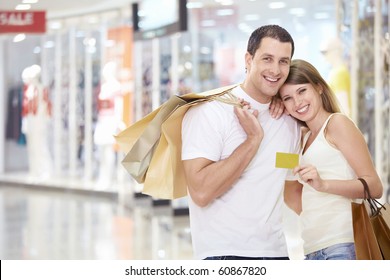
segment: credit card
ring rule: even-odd
[[[277,152],[276,155],[276,162],[275,167],[278,168],[283,168],[292,169],[297,166],[299,165],[299,154],[287,153]]]

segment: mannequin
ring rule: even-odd
[[[114,148],[115,140],[114,135],[116,135],[121,127],[122,119],[122,96],[121,85],[116,76],[117,68],[115,62],[108,62],[103,68],[102,74],[104,81],[101,86],[100,92],[98,96],[98,117],[94,135],[94,142],[97,147],[99,160],[98,185],[107,186],[112,181],[115,164],[115,152]]]
[[[48,96],[48,92],[40,82],[41,67],[37,65],[32,65],[32,66],[25,68],[22,73],[22,77],[24,85],[23,101],[22,108],[22,131],[26,136],[30,177],[38,178],[45,178],[50,176],[52,163],[48,143],[48,128],[51,115],[51,104]]]
[[[346,64],[343,58],[343,44],[339,38],[331,38],[324,42],[322,48],[321,46],[321,51],[327,61],[331,66],[331,68],[328,79],[329,84],[336,96],[340,104],[340,106],[343,112],[351,118],[351,109],[352,103],[351,103],[350,80],[350,74]]]

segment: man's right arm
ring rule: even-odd
[[[199,158],[183,161],[184,169],[187,181],[189,193],[194,202],[201,207],[205,207],[215,199],[222,195],[231,188],[232,185],[237,181],[256,154],[263,137],[263,131],[257,119],[258,111],[252,112],[247,108],[241,109],[235,107],[235,112],[243,128],[247,134],[247,139],[235,149],[231,155],[225,159],[216,162],[203,158]]]

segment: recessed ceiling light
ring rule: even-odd
[[[34,4],[38,2],[38,0],[23,0],[22,3],[25,4]]]
[[[268,4],[268,7],[271,9],[279,9],[284,8],[286,7],[286,3],[284,2],[272,2]]]
[[[31,5],[29,4],[20,4],[16,6],[15,9],[16,10],[27,10],[31,9]]]
[[[26,37],[27,36],[23,33],[19,33],[21,34],[17,34],[13,39],[13,43],[14,41],[15,43],[23,41]]]
[[[49,41],[51,40],[47,41],[44,43],[44,48],[48,48],[46,49],[50,48],[53,48],[55,45],[54,41]]]
[[[49,27],[49,29],[51,29],[56,30],[61,29],[62,25],[60,21],[53,21],[48,23]]]
[[[38,46],[37,46],[33,49],[33,53],[36,54],[42,53],[41,52],[41,48]]]
[[[201,25],[204,27],[208,27],[215,26],[216,23],[215,20],[205,20],[201,22]]]
[[[306,14],[306,10],[303,8],[293,8],[289,10],[289,13],[296,16],[300,17],[305,15]]]
[[[229,16],[234,14],[234,10],[232,9],[218,9],[216,13],[219,16]]]
[[[217,1],[222,5],[225,6],[229,6],[234,4],[234,1],[232,0],[219,0],[221,1]]]
[[[199,2],[190,2],[188,3],[187,3],[186,7],[189,9],[197,9],[202,8],[204,7],[203,3]]]

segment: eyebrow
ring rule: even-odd
[[[275,55],[268,53],[264,53],[259,56],[261,57],[270,57],[275,58]],[[281,60],[289,60],[287,61],[291,62],[291,58],[289,57],[282,57],[278,60],[280,61]]]

